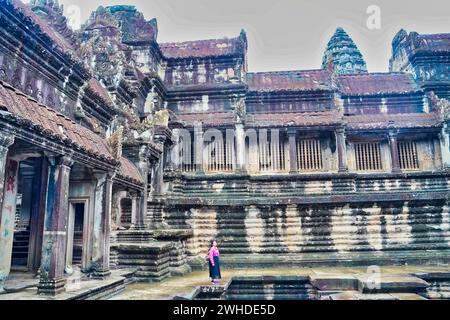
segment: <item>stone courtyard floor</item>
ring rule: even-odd
[[[110,277],[104,280],[92,279],[82,279],[76,273],[67,278],[66,292],[53,297],[38,295],[37,290],[38,278],[31,274],[17,271],[12,273],[7,281],[6,286],[8,293],[0,294],[0,300],[54,300],[77,299],[141,300],[164,300],[176,298],[191,298],[196,289],[201,286],[211,286],[207,270],[193,272],[184,276],[171,277],[161,282],[146,283],[140,282],[132,282],[130,276],[133,270],[113,270]],[[317,268],[275,268],[253,269],[222,269],[222,279],[219,286],[225,286],[233,277],[244,276],[318,276],[322,277],[335,276],[344,278],[348,276],[369,274],[366,267],[339,267]],[[450,273],[450,265],[436,266],[384,266],[380,269],[382,277],[400,277],[416,273]],[[405,300],[409,298],[408,294],[404,296]]]
[[[177,296],[180,297],[189,297],[195,290],[199,286],[211,286],[208,276],[208,271],[197,271],[181,277],[172,277],[162,282],[148,283],[135,283],[128,285],[124,291],[112,297],[111,300],[159,300],[172,299]],[[332,274],[333,275],[351,275],[368,273],[366,267],[331,267],[326,268],[278,268],[256,269],[242,269],[222,270],[222,276],[221,285],[226,284],[232,277],[239,276],[283,276],[294,275],[303,276]],[[415,273],[436,272],[450,272],[450,266],[444,266],[387,266],[381,267],[381,276],[387,276],[402,275]]]

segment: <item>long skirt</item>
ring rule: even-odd
[[[213,257],[214,261],[214,265],[213,267],[210,260],[209,263],[209,272],[210,278],[215,279],[221,279],[220,264],[218,255]]]

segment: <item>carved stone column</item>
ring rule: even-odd
[[[292,128],[288,128],[289,146],[290,166],[290,173],[297,173],[298,171],[297,157],[296,136],[296,129]]]
[[[30,270],[36,271],[39,269],[41,262],[41,256],[43,233],[43,228],[45,216],[46,195],[48,175],[48,163],[44,156],[36,159],[35,164],[35,172],[33,180],[32,193],[32,198],[30,230],[30,243],[28,257],[28,266]]]
[[[38,293],[41,294],[55,295],[63,291],[65,287],[64,271],[65,267],[67,231],[68,205],[69,178],[72,163],[69,157],[65,156],[49,158],[48,181],[45,215],[43,241],[40,274],[40,279],[38,287]]]
[[[0,206],[1,210],[0,215],[0,292],[4,291],[4,284],[10,271],[12,249],[14,229],[14,221],[15,207],[17,188],[18,162],[11,160],[7,161],[8,148],[13,144],[14,138],[2,133],[0,136]]]
[[[397,173],[401,172],[401,171],[398,152],[397,135],[394,131],[390,131],[388,137],[389,141],[391,158],[392,164],[392,171],[393,173]]]
[[[95,195],[94,214],[93,237],[92,267],[94,276],[102,279],[110,274],[109,260],[110,254],[111,209],[112,193],[112,184],[113,174],[108,172],[95,172],[94,175],[97,181],[96,184]]]
[[[348,172],[347,156],[346,143],[345,128],[337,128],[335,132],[338,160],[338,172]]]
[[[139,159],[138,168],[144,181],[144,186],[141,197],[139,197],[139,203],[135,204],[138,206],[136,213],[136,219],[134,227],[138,229],[144,229],[146,226],[145,219],[147,214],[148,188],[148,178],[150,170],[150,163],[149,156],[150,158],[149,150],[148,146],[141,146],[139,153]]]

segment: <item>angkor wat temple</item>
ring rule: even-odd
[[[157,281],[204,267],[209,241],[214,238],[220,243],[223,264],[230,267],[371,265],[448,263],[450,256],[450,213],[449,204],[450,176],[450,34],[421,34],[400,30],[393,40],[388,73],[370,73],[357,46],[343,29],[338,27],[327,46],[319,69],[271,72],[249,72],[247,66],[247,39],[244,30],[234,38],[168,43],[157,42],[158,29],[156,19],[148,20],[133,6],[99,7],[76,32],[69,28],[57,0],[32,0],[28,5],[16,0],[0,0],[0,292],[12,269],[39,274],[38,293],[54,295],[65,290],[66,277],[76,268],[93,278],[106,279],[114,269],[135,268],[134,277],[143,281]]]

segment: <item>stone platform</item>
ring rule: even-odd
[[[104,280],[80,277],[77,273],[67,277],[66,291],[56,296],[39,295],[37,292],[37,285],[40,279],[31,273],[15,272],[12,273],[6,283],[6,293],[0,294],[0,300],[92,300],[107,299],[125,290],[126,286],[134,281],[132,275],[134,270],[124,269],[119,270],[112,270],[111,275]]]
[[[184,276],[175,276],[160,282],[135,282],[135,270],[112,270],[111,276],[104,280],[88,279],[81,279],[75,274],[67,278],[66,292],[54,297],[38,295],[36,286],[38,281],[32,274],[15,272],[8,279],[6,287],[8,293],[0,294],[0,300],[86,300],[101,299],[124,300],[213,299],[283,299],[306,300],[405,300],[450,299],[450,266],[380,266],[380,286],[374,290],[371,286],[373,273],[370,269],[358,267],[312,268],[275,268],[253,269],[222,269],[223,278],[218,285],[211,285],[207,271],[196,271]]]
[[[273,254],[236,254],[224,255],[220,262],[224,267],[235,268],[273,268],[279,265],[290,266],[297,268],[310,267],[316,268],[319,267],[354,267],[375,265],[382,266],[421,265],[425,266],[429,265],[446,264],[450,259],[450,250],[411,250],[399,251],[401,250],[381,251],[347,252],[312,252],[276,254],[276,261]]]
[[[127,286],[126,290],[110,299],[117,300],[127,299],[134,300],[193,299],[199,296],[200,291],[211,292],[220,295],[229,289],[233,289],[234,299],[241,288],[251,298],[268,299],[257,292],[262,280],[266,282],[266,293],[278,293],[270,285],[271,281],[284,278],[286,285],[280,292],[290,298],[294,298],[284,291],[289,285],[289,281],[297,279],[307,280],[304,287],[294,286],[298,293],[307,294],[301,298],[308,299],[395,299],[407,300],[414,299],[450,299],[450,293],[448,283],[450,266],[385,266],[380,268],[382,281],[382,287],[388,284],[389,280],[398,279],[390,282],[392,288],[393,283],[401,285],[410,282],[407,288],[417,285],[423,289],[425,281],[428,287],[421,292],[422,296],[412,291],[405,292],[396,289],[375,293],[363,292],[359,291],[359,282],[358,277],[362,277],[368,272],[367,268],[360,267],[308,268],[280,268],[248,269],[222,269],[222,279],[219,285],[213,286],[209,281],[207,271],[197,271],[181,277],[173,277],[158,283],[134,283]],[[234,289],[230,287],[233,279],[245,281],[245,288],[237,286]],[[322,290],[314,285],[313,280],[322,280]],[[435,279],[435,284],[425,279]],[[251,280],[256,281],[251,285]],[[323,291],[319,295],[317,291]]]

